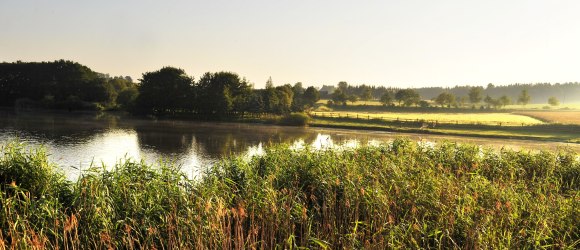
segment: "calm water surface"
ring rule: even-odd
[[[387,142],[397,137],[409,137],[415,140],[436,142],[442,140],[449,140],[499,148],[504,147],[527,150],[548,149],[555,149],[559,147],[567,147],[580,151],[580,144],[497,139],[487,139],[380,132],[311,128],[288,127],[252,124],[223,123],[140,119],[110,114],[91,115],[83,114],[64,114],[14,113],[3,111],[0,114],[0,146],[15,139],[26,142],[29,147],[44,146],[49,154],[50,160],[56,163],[72,178],[76,178],[82,169],[88,168],[91,164],[99,166],[103,163],[110,166],[122,159],[127,158],[142,160],[151,163],[169,159],[180,165],[188,175],[194,176],[221,157],[236,154],[253,154],[261,152],[263,147],[274,144],[283,143],[303,145],[307,144],[317,148],[329,147],[339,145],[362,145]]]

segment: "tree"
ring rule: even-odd
[[[182,69],[171,67],[165,67],[157,71],[144,73],[142,79],[140,79],[139,92],[136,102],[141,111],[162,114],[170,111],[173,112],[179,109],[185,108],[192,102],[191,98],[193,90],[193,78],[189,77]]]
[[[455,102],[455,96],[452,94],[448,92],[444,92],[440,94],[436,97],[435,102],[443,107],[446,105],[449,107]]]
[[[511,104],[511,98],[506,95],[502,95],[499,99],[499,101],[502,107],[504,107]]]
[[[304,107],[305,103],[304,102],[304,94],[305,90],[302,86],[302,82],[298,82],[293,86],[292,87],[293,94],[292,107],[292,111],[296,112],[300,112],[304,111]]]
[[[348,96],[339,88],[335,90],[331,97],[332,100],[335,104],[340,105],[338,104],[347,105]]]
[[[277,106],[275,107],[274,112],[280,114],[285,114],[290,113],[292,104],[293,97],[294,93],[292,89],[292,86],[288,84],[284,84],[286,85],[276,87],[275,89],[279,102]]]
[[[389,105],[391,105],[393,101],[393,99],[390,93],[386,91],[381,97],[380,100],[381,103],[386,106]]]
[[[469,91],[468,95],[469,97],[470,102],[473,104],[479,103],[482,99],[482,95],[484,90],[483,87],[472,87]]]
[[[274,88],[273,82],[271,76],[270,76],[267,81],[265,87],[266,89],[273,88]]]
[[[342,81],[338,83],[338,89],[344,93],[346,94],[347,90],[349,86],[347,82],[343,81]]]
[[[558,99],[555,97],[553,96],[548,99],[548,103],[552,106],[558,106],[560,103]]]
[[[494,99],[488,95],[484,98],[484,101],[487,105],[488,109],[489,108],[493,105],[494,101]]]
[[[354,103],[358,101],[359,98],[355,95],[349,95],[348,97],[348,101],[352,102],[350,103],[354,105]]]
[[[196,109],[201,113],[212,114],[219,117],[233,111],[242,112],[247,111],[241,107],[247,107],[248,97],[251,92],[251,86],[247,83],[245,79],[241,79],[237,74],[230,72],[223,72],[211,73],[207,72],[202,76],[196,86],[198,94]]]
[[[318,100],[320,99],[320,95],[318,90],[315,87],[311,86],[305,90],[303,99],[304,99],[305,104],[311,107],[313,107]]]
[[[460,107],[464,107],[466,102],[467,102],[468,97],[466,96],[460,96],[462,97],[457,96],[456,99],[456,103],[459,104]]]
[[[372,93],[371,88],[365,85],[363,85],[362,87],[361,85],[362,91],[360,98],[360,99],[364,101],[368,101],[368,100],[372,99]]]
[[[527,89],[523,89],[518,99],[518,103],[522,104],[523,106],[527,105],[530,101],[531,98],[528,93]]]
[[[407,107],[416,104],[420,101],[420,97],[418,93],[415,90],[411,89],[402,89],[404,90],[400,90],[395,94],[395,98],[398,102],[401,107],[401,103],[405,106]]]
[[[124,89],[117,95],[116,102],[119,105],[123,108],[131,108],[134,104],[139,94],[139,93],[136,87],[131,87],[133,88],[126,88]]]

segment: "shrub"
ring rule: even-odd
[[[280,120],[280,124],[284,125],[299,126],[306,126],[310,120],[310,118],[307,114],[303,113],[292,113],[282,118],[284,119]]]

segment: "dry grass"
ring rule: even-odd
[[[544,121],[552,123],[569,124],[580,124],[580,111],[530,111],[526,112],[520,112],[516,114],[527,116]]]
[[[365,105],[370,106],[380,106],[384,105],[380,102],[376,100],[370,100],[368,101],[357,101],[353,103],[349,101],[348,100],[347,105],[361,106]],[[316,103],[321,104],[327,104],[329,100],[330,99],[321,99]]]

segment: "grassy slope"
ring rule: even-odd
[[[292,150],[285,146],[269,149],[265,156],[249,159],[240,158],[226,159],[208,170],[202,179],[194,181],[183,180],[177,168],[163,165],[154,167],[134,162],[119,163],[110,171],[94,168],[75,183],[67,183],[47,161],[45,153],[26,153],[16,144],[2,149],[0,159],[0,225],[0,246],[20,248],[199,248],[220,249],[309,247],[338,249],[373,248],[468,248],[472,249],[575,248],[580,244],[580,228],[577,221],[580,215],[580,164],[577,152],[544,152],[536,153],[483,150],[476,146],[445,143],[432,147],[401,139],[379,147],[324,151]]]

